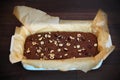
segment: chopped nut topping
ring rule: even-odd
[[[60,41],[61,40],[57,39],[57,42],[60,43]]]
[[[95,43],[94,46],[95,48],[97,45],[97,43]]]
[[[37,53],[34,55],[39,56]]]
[[[40,50],[43,48],[39,47]]]
[[[58,48],[57,51],[60,52],[61,50],[62,49]]]
[[[76,46],[72,46],[75,48],[76,48]]]
[[[85,50],[85,48],[80,49],[83,50]]]
[[[29,47],[26,52],[29,53],[30,51]]]
[[[44,53],[39,54],[42,56],[44,56]]]
[[[48,50],[45,46],[44,50],[47,51]]]
[[[55,50],[51,50],[50,53],[53,53],[54,51]]]
[[[67,54],[67,53],[63,55],[65,56],[69,55]]]
[[[69,38],[72,39],[76,39],[74,37],[70,36]]]
[[[40,53],[41,51],[42,50],[38,49],[37,52]]]
[[[65,48],[63,49],[67,51],[68,49],[69,48]]]
[[[55,32],[49,32],[37,33],[34,35],[29,36],[31,37],[26,38],[26,42],[24,48],[25,46],[24,54],[26,58],[31,59],[42,59],[49,60],[56,59],[54,60],[61,59],[66,59],[75,58],[73,59],[77,58],[86,57],[88,56],[89,58],[92,54],[94,56],[96,55],[98,51],[97,52],[96,48],[98,45],[97,40],[95,39],[98,39],[93,37],[95,36],[90,33],[78,32],[72,32],[74,33],[68,32],[61,32],[57,31]],[[93,50],[90,50],[91,49]]]
[[[55,54],[48,54],[50,55],[50,59],[54,59]]]
[[[69,41],[67,39],[64,41]]]
[[[81,37],[81,34],[77,34],[77,37]]]
[[[32,42],[32,45],[36,45],[37,43],[36,42]]]
[[[80,45],[77,45],[77,48],[80,48]]]
[[[78,52],[81,52],[83,50],[79,49]]]
[[[90,40],[87,41],[90,42]]]
[[[41,37],[37,40],[41,40],[40,41],[44,38]]]
[[[47,32],[50,34],[51,34],[51,32]]]
[[[48,38],[51,38],[51,35],[48,35]]]
[[[60,44],[58,45],[62,47],[63,45],[64,44]]]
[[[40,44],[43,45],[44,43],[44,41],[41,41]]]
[[[82,53],[79,53],[79,55],[82,55]]]
[[[45,34],[45,38],[49,37],[47,36],[49,35]]]
[[[50,40],[48,41],[51,43],[54,41]]]
[[[77,41],[80,41],[79,37],[78,39],[77,37]]]
[[[58,37],[59,39],[64,37],[60,35]]]
[[[70,43],[66,43],[67,47],[68,46],[72,45]]]
[[[57,47],[58,44],[57,41],[54,41],[54,43]]]
[[[38,37],[42,36],[40,35],[39,33]]]
[[[62,58],[62,55],[60,55],[60,58]]]

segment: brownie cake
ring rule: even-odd
[[[47,60],[64,59],[73,58],[86,57],[90,57],[94,56],[99,53],[98,48],[97,37],[93,34],[92,33],[76,32],[44,32],[42,33],[38,33],[31,35],[27,37],[24,45],[24,54],[25,58],[30,59],[43,59]]]

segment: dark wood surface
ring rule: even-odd
[[[0,44],[0,80],[120,80],[120,6],[119,1],[115,0],[5,0],[4,1],[0,1]],[[74,71],[63,72],[59,71],[28,71],[24,69],[23,68],[21,64],[22,63],[11,64],[9,61],[9,53],[11,37],[14,33],[15,29],[16,26],[20,26],[21,24],[15,17],[12,12],[15,5],[24,5],[32,7],[43,10],[44,11],[51,15],[55,16],[59,16],[62,19],[79,19],[77,20],[83,19],[81,20],[88,19],[93,19],[96,13],[100,8],[104,10],[108,15],[108,17],[109,23],[108,21],[110,31],[112,38],[113,43],[116,47],[116,48],[103,63],[103,64],[100,68],[96,70],[90,71],[88,73],[84,73],[84,72],[78,70]]]

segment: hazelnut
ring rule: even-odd
[[[64,48],[65,51],[69,50],[67,49],[69,48]]]
[[[48,54],[50,55],[50,59],[54,59],[55,54]]]
[[[85,48],[80,49],[83,50],[85,50]]]
[[[41,51],[42,50],[38,49],[37,52],[40,53]]]
[[[67,54],[67,53],[63,55],[65,56],[69,55]]]
[[[83,50],[79,49],[78,52],[81,52]]]
[[[50,34],[51,34],[51,32],[47,32]]]
[[[59,52],[62,50],[60,48],[56,50]]]
[[[87,41],[90,42],[90,40]]]
[[[36,45],[37,43],[36,42],[32,42],[32,45]]]
[[[54,41],[50,40],[48,41],[51,43]]]
[[[81,34],[77,34],[77,37],[81,37]]]
[[[37,39],[41,41],[42,39],[42,37],[39,37],[41,38]]]
[[[53,53],[54,51],[55,50],[51,50],[50,53]]]
[[[76,46],[72,46],[75,48],[76,48]]]
[[[58,45],[62,47],[63,45],[64,44],[60,44]]]
[[[44,41],[41,41],[40,44],[43,45],[44,43]]]
[[[37,53],[34,55],[39,56]]]
[[[79,55],[82,55],[82,53],[79,53]]]
[[[70,43],[66,43],[66,46],[70,46],[71,44]]]
[[[30,51],[29,47],[26,52],[29,53]]]
[[[97,43],[95,43],[94,46],[95,48],[97,45]]]
[[[58,45],[56,40],[55,42],[54,40],[54,44],[57,46]]]
[[[51,38],[51,35],[48,35],[48,38]]]
[[[70,36],[69,38],[72,39],[76,39],[74,37]]]
[[[47,36],[49,35],[45,34],[45,38],[49,37]]]
[[[62,55],[60,55],[60,58],[62,58]]]
[[[78,39],[77,37],[77,41],[80,41],[79,37]]]
[[[38,38],[39,37],[42,35],[38,34]]]
[[[78,48],[80,48],[80,45],[75,46]]]
[[[44,53],[39,54],[42,56],[44,56]]]

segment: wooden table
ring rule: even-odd
[[[3,0],[5,1],[0,1],[0,37],[1,35],[0,42],[0,79],[3,80],[120,80],[120,36],[120,9],[119,2],[116,0],[22,0]],[[110,31],[112,38],[113,43],[116,47],[116,48],[108,58],[104,61],[102,66],[98,69],[96,70],[90,71],[87,73],[85,73],[81,71],[75,70],[77,71],[60,72],[62,71],[28,71],[24,69],[23,68],[21,64],[22,63],[11,64],[9,61],[9,53],[11,37],[14,33],[15,29],[16,26],[20,26],[21,24],[15,17],[12,12],[15,5],[24,5],[32,7],[43,10],[44,11],[51,15],[56,16],[58,16],[62,19],[79,19],[77,20],[83,19],[81,20],[88,19],[93,19],[96,13],[100,8],[104,10],[108,15],[108,19],[109,21],[108,23]]]

